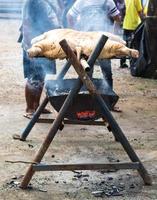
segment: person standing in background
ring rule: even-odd
[[[133,37],[134,32],[143,19],[144,15],[143,14],[143,9],[142,5],[141,0],[124,0],[125,4],[125,14],[123,24],[123,38],[126,42],[128,47],[129,47],[129,43]],[[122,58],[120,62],[120,68],[123,68],[128,67],[126,63],[126,58]]]
[[[117,7],[120,12],[122,18],[124,18],[125,14],[125,5],[124,0],[114,0],[115,3]]]
[[[116,5],[118,10],[119,10],[121,18],[120,26],[114,28],[117,29],[116,33],[121,36],[123,34],[122,31],[124,29],[122,29],[124,17],[125,15],[125,5],[124,0],[114,0],[114,1]]]
[[[120,13],[117,8],[113,0],[85,0],[87,1],[81,0],[76,0],[76,1],[68,12],[67,15],[69,26],[71,28],[82,31],[105,31],[113,33],[113,24],[109,18],[109,16],[117,23],[121,22],[120,21]],[[99,62],[103,75],[112,89],[113,86],[112,74],[111,67],[111,60],[109,59],[100,59]]]
[[[68,27],[67,18],[66,17],[67,13],[75,1],[75,0],[58,0],[61,2],[62,1],[62,5],[63,9],[62,19],[63,27],[66,28]]]
[[[25,91],[26,109],[26,113],[23,115],[26,117],[31,117],[31,115],[35,112],[39,105],[41,94],[43,89],[44,81],[46,73],[56,73],[56,68],[55,61],[49,60],[45,58],[29,58],[27,51],[31,46],[31,40],[35,37],[43,33],[52,29],[59,28],[61,27],[58,19],[56,14],[55,3],[58,1],[40,0],[26,0],[24,4],[22,18],[21,34],[22,36],[23,60],[24,73],[24,77],[26,80]],[[48,114],[48,112],[47,108],[43,111]]]

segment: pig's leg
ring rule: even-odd
[[[122,47],[118,50],[119,54],[119,56],[125,55],[123,56],[129,56],[134,58],[138,58],[139,57],[139,53],[138,50],[127,48],[129,47],[124,46]]]

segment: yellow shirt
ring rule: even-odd
[[[144,6],[144,15],[146,16],[147,15],[148,7],[149,0],[147,0]]]
[[[138,12],[141,12],[142,11],[142,7],[141,0],[125,0],[126,12],[124,19],[123,25],[123,29],[131,30],[135,30],[140,23],[141,22]]]

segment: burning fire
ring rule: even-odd
[[[76,114],[78,119],[81,120],[89,120],[95,118],[96,114],[96,112],[94,111],[84,111],[80,112],[77,112]]]

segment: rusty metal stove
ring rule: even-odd
[[[96,120],[102,117],[100,113],[99,107],[96,102],[94,98],[90,95],[88,90],[83,86],[80,91],[73,99],[72,103],[69,107],[67,112],[65,114],[65,118],[72,120]],[[58,112],[62,106],[70,91],[76,83],[78,79],[59,79],[57,80],[50,80],[46,82],[45,87],[50,102],[54,109]],[[103,99],[106,103],[109,109],[111,110],[117,102],[119,97],[115,93],[108,84],[106,80],[104,79],[92,79],[93,82],[96,87],[97,90],[101,95]]]

